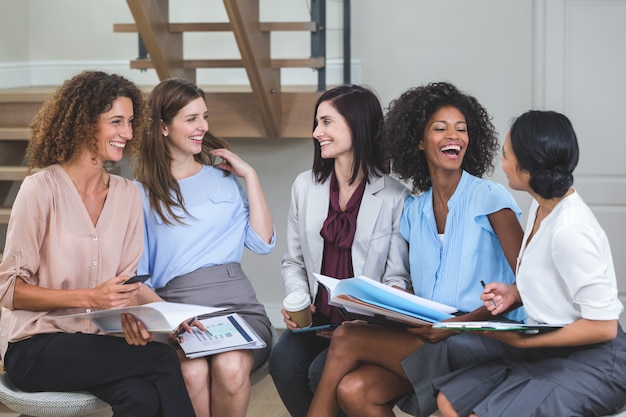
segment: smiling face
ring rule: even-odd
[[[133,136],[132,122],[134,117],[133,107],[133,103],[131,99],[127,97],[117,97],[113,102],[110,110],[99,115],[97,139],[98,147],[96,158],[102,161],[120,161],[123,156],[123,152],[127,141],[131,140]]]
[[[319,142],[321,150],[321,157],[325,159],[346,157],[353,158],[352,135],[351,129],[344,117],[337,111],[330,101],[324,101],[317,107],[316,118],[317,126],[313,133],[313,137]]]
[[[205,102],[201,97],[198,97],[180,110],[168,125],[162,123],[162,134],[166,136],[166,143],[173,157],[180,156],[186,157],[201,153],[202,148],[202,140],[209,127],[208,122],[208,114]]]
[[[427,124],[425,129],[424,136],[419,145],[419,149],[424,151],[427,162],[430,170],[438,169],[447,170],[460,170],[463,159],[469,143],[469,139],[465,117],[457,108],[449,106],[445,106],[436,111]]]

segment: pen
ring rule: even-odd
[[[183,335],[186,331],[187,330],[183,327],[182,327],[176,332],[175,336],[178,338]],[[187,323],[188,326],[191,326],[193,322],[197,320],[197,317],[192,317]]]
[[[499,307],[497,305],[497,304],[493,298],[491,300],[495,308]],[[486,285],[484,281],[482,279],[480,282],[483,288],[485,288]]]

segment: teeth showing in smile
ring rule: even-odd
[[[189,138],[192,140],[195,141],[202,141],[203,137],[204,136],[193,136]]]
[[[331,143],[331,141],[320,141],[320,146],[322,147]]]
[[[117,148],[121,148],[121,149],[125,148],[125,142],[110,142],[110,145]]]
[[[461,147],[458,145],[448,145],[441,148],[441,152],[456,154],[458,155],[460,153]]]

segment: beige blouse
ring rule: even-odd
[[[60,318],[56,316],[85,312],[85,309],[66,309],[50,311],[13,310],[14,287],[16,279],[22,279],[26,283],[48,288],[69,289],[93,288],[112,277],[124,274],[131,276],[135,271],[143,249],[143,222],[141,200],[138,188],[131,181],[111,174],[107,197],[102,211],[95,227],[75,187],[66,172],[58,165],[54,165],[25,178],[13,205],[11,217],[9,222],[3,260],[0,266],[0,299],[2,307],[0,326],[0,342],[2,356],[6,350],[6,343],[21,340],[40,333],[66,332],[98,333],[98,329],[88,320]]]

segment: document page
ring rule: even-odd
[[[456,322],[447,322],[437,323],[433,325],[433,328],[442,329],[476,331],[521,331],[529,333],[535,333],[556,330],[565,326],[561,324],[530,324],[511,322],[487,321],[460,321]]]
[[[192,327],[193,333],[183,333],[183,340],[180,344],[187,357],[191,358],[210,355],[232,350],[264,348],[266,345],[260,338],[248,325],[238,313],[233,313],[228,315],[213,317],[201,320],[201,322],[205,327],[207,331],[203,331],[196,327]]]

